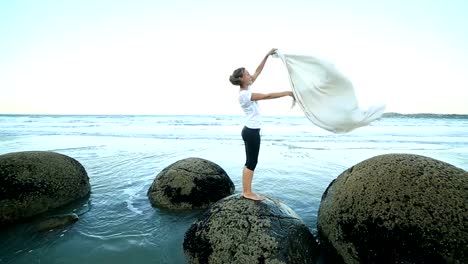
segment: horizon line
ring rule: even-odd
[[[241,114],[179,114],[176,113],[174,114],[121,114],[123,113],[117,114],[104,114],[106,113],[98,114],[100,113],[94,114],[68,114],[64,113],[60,114],[50,114],[35,113],[31,114],[23,113],[0,113],[0,116],[244,116]],[[386,112],[381,116],[385,117],[398,116],[398,115],[407,116],[421,116],[425,115],[426,116],[431,115],[436,116],[468,116],[468,113],[464,114],[452,113],[430,113],[428,112],[410,113],[390,112]],[[279,116],[282,117],[284,116],[289,117],[299,117],[303,115],[261,115],[267,117],[275,117]]]

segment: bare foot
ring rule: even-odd
[[[258,201],[260,201],[264,200],[264,197],[261,196],[254,193],[242,193],[242,196],[247,199]]]

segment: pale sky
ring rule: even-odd
[[[285,54],[309,55],[324,58],[335,64],[353,82],[360,105],[363,109],[373,104],[386,103],[388,112],[413,113],[443,113],[468,114],[468,0],[429,1],[403,0],[382,1],[370,0],[338,1],[288,0],[282,1],[156,0],[85,0],[75,1],[53,0],[2,0],[0,4],[0,114],[242,114],[237,100],[238,88],[229,83],[228,78],[234,69],[244,66],[252,73],[270,48],[277,48]],[[279,59],[270,57],[262,74],[252,88],[258,92],[290,90],[285,68]],[[301,114],[299,107],[290,111],[291,99],[283,98],[276,101],[261,101],[263,115]]]

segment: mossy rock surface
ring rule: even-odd
[[[308,228],[300,218],[285,204],[273,198],[266,197],[264,201],[254,201],[243,198],[240,194],[236,194],[228,197],[214,204],[205,214],[202,219],[193,224],[186,233],[183,245],[189,263],[237,263],[241,264],[270,263],[315,263],[318,253],[318,246],[316,241]]]
[[[85,169],[78,161],[68,156],[53,152],[39,151],[29,151],[25,152],[17,152],[0,155],[0,227],[12,224],[47,211],[53,209],[60,207],[78,199],[87,196],[90,192],[90,187],[89,178]]]
[[[217,164],[208,160],[197,158],[187,158],[178,161],[170,165],[164,169],[158,174],[147,192],[148,198],[153,206],[160,208],[175,210],[202,209],[206,208],[219,200],[232,194],[235,188],[232,181],[224,170]]]
[[[389,154],[374,157],[364,161],[346,170],[331,183],[323,195],[318,214],[318,229],[320,241],[346,263],[468,263],[468,173],[464,170],[447,163],[424,156],[405,154]]]

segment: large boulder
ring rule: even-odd
[[[370,158],[346,170],[331,183],[323,195],[318,214],[318,229],[320,242],[329,248],[346,263],[468,263],[468,173],[464,170],[444,162],[423,156],[404,154],[389,154]]]
[[[5,226],[61,206],[88,195],[90,190],[89,178],[83,166],[76,160],[72,158],[58,153],[41,151],[30,151],[26,152],[19,152],[0,155],[0,227]]]
[[[147,194],[152,205],[156,207],[176,210],[197,209],[206,208],[217,201],[232,194],[235,188],[233,183],[225,171],[218,165],[210,161],[199,158],[187,158],[178,161],[170,165],[161,171],[156,177],[149,189]]]
[[[314,263],[318,255],[318,246],[316,241],[308,228],[300,218],[287,206],[278,200],[268,197],[263,201],[255,201],[243,198],[240,194],[235,194],[216,203],[204,214],[203,218],[192,225],[186,233],[183,245],[184,251],[190,263],[212,263],[240,263],[244,264],[267,263]]]

